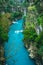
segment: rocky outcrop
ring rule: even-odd
[[[40,57],[37,53],[37,48],[31,44],[30,44],[29,48],[27,44],[26,46],[27,50],[30,54],[29,53],[30,58],[35,60],[36,64],[37,65],[43,65],[43,62],[41,56]]]
[[[2,45],[0,45],[0,65],[5,65],[4,62],[5,62],[4,53],[4,49]]]

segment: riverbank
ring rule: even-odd
[[[2,12],[0,14],[0,65],[5,65],[5,60],[6,62],[5,58],[4,53],[5,55],[4,45],[7,40],[8,42],[8,35],[9,27],[12,23],[10,19],[11,15],[11,13],[6,12],[8,13]]]
[[[39,47],[41,45],[39,44],[40,42],[39,41],[43,40],[42,37],[43,37],[43,34],[41,32],[40,35],[37,35],[34,25],[35,26],[33,23],[28,21],[27,17],[26,20],[24,24],[24,31],[23,30],[24,38],[23,41],[24,41],[24,45],[28,52],[29,52],[29,56],[30,58],[35,60],[36,65],[43,65],[43,51],[42,50],[43,50],[43,48],[42,47],[43,47],[43,46],[41,47],[41,48]],[[40,48],[40,51],[39,48]],[[31,24],[33,24],[31,25]],[[40,52],[42,52],[40,53]],[[38,42],[37,41],[38,41]],[[42,43],[43,44],[43,43]],[[42,49],[41,49],[42,48]]]
[[[14,20],[16,21],[17,20],[21,19],[22,14],[19,12],[19,13],[8,13],[9,12],[5,13],[5,12],[2,12],[0,13],[0,35],[1,37],[0,37],[1,40],[0,40],[0,65],[5,65],[5,61],[7,60],[5,59],[6,57],[4,56],[5,55],[5,49],[4,49],[4,46],[6,41],[8,42],[9,36],[8,36],[9,28],[11,26]],[[13,17],[12,15],[14,15]],[[20,16],[19,15],[20,14]],[[16,17],[15,17],[16,16]]]
[[[37,53],[37,48],[35,48],[35,45],[34,47],[32,43],[29,47],[28,47],[27,43],[25,46],[29,54],[29,57],[35,61],[36,65],[43,65],[42,62],[41,55],[40,57]]]
[[[34,59],[36,63],[36,65],[43,65],[43,30],[41,30],[40,26],[40,24],[43,29],[43,22],[42,24],[43,20],[43,14],[40,13],[40,15],[37,8],[39,6],[35,7],[37,6],[34,4],[33,5],[31,4],[35,2],[33,2],[31,3],[30,4],[27,9],[28,11],[26,17],[24,28],[24,33],[23,31],[24,37],[24,39],[23,39],[25,47],[27,48],[27,50],[30,54],[29,53],[30,58]]]

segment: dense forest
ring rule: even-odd
[[[29,52],[30,50],[30,57],[33,57],[31,58],[35,59],[37,65],[39,65],[43,64],[43,6],[42,2],[43,4],[42,0],[35,0],[32,2],[31,3],[32,0],[30,0],[28,8],[28,12],[26,18],[25,26],[24,35],[24,39],[25,45],[28,50]],[[31,54],[32,54],[33,55],[31,55]]]
[[[43,65],[43,0],[0,0],[0,65],[6,65],[4,64],[6,59],[4,56],[4,52],[5,54],[4,49],[4,44],[7,40],[8,42],[8,37],[9,27],[12,23],[13,19],[15,22],[16,18],[17,20],[21,18],[22,18],[22,15],[25,22],[23,23],[24,29],[23,33],[24,35],[24,40],[23,38],[24,45],[28,52],[30,52],[30,55],[29,56],[33,59],[35,60],[36,64],[37,65]],[[27,15],[24,15],[25,14]]]

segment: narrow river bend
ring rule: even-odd
[[[25,49],[23,41],[22,42],[23,36],[23,32],[22,34],[23,30],[23,23],[24,23],[23,19],[21,19],[15,22],[13,22],[13,23],[10,27],[9,34],[8,32],[9,37],[8,41],[5,45],[5,49],[6,61],[6,65],[35,65],[34,61],[31,59],[30,58],[26,49]]]

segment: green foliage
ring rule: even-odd
[[[33,4],[32,5],[28,7],[28,12],[27,13],[25,25],[24,36],[24,41],[27,45],[31,45],[31,41],[33,43],[33,47],[37,48],[37,54],[41,56],[42,58],[43,56],[43,9],[42,0],[41,1],[39,0],[33,0]],[[40,27],[41,24],[42,30],[41,32],[39,28],[39,34],[38,36],[37,31],[38,27]],[[29,3],[31,4],[30,1]],[[35,52],[35,51],[34,50],[34,52]]]
[[[30,27],[29,29],[25,29],[24,32],[24,41],[27,41],[27,43],[30,42],[35,42],[36,36],[37,38],[37,33],[36,33],[34,28]]]
[[[39,26],[41,24],[43,27],[43,14],[41,15],[37,18]]]
[[[36,39],[36,41],[39,49],[41,45],[42,47],[43,45],[43,32],[41,32]]]
[[[38,52],[39,55],[43,56],[43,46],[40,46],[40,47],[37,52]]]
[[[30,7],[29,5],[28,10],[32,10],[35,11],[36,9],[35,5],[31,6]]]
[[[4,32],[6,33],[2,33],[1,36],[3,42],[7,41],[8,39],[8,33]]]
[[[7,13],[5,14],[1,14],[0,21],[0,37],[1,41],[0,39],[0,44],[4,43],[8,38],[8,30],[9,26],[11,23],[10,19],[9,21],[10,15],[11,14]]]
[[[11,14],[11,19],[13,20],[20,19],[22,17],[23,13],[24,12],[20,12],[18,11]]]
[[[23,6],[26,7],[30,4],[25,0],[23,3]]]
[[[0,11],[8,12],[12,12],[12,7],[17,7],[18,5],[16,0],[0,0]],[[16,3],[16,4],[15,5],[15,3]]]

